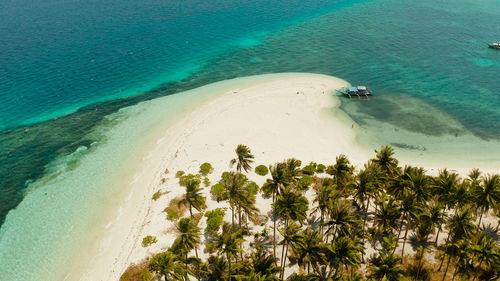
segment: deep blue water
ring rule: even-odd
[[[500,40],[500,2],[496,0],[417,1],[375,0],[371,1],[325,0],[288,1],[284,0],[230,1],[214,0],[206,1],[138,0],[120,1],[24,1],[3,0],[0,4],[0,162],[0,225],[4,221],[6,214],[22,201],[27,184],[43,176],[47,165],[59,156],[74,152],[78,147],[87,146],[96,141],[96,136],[90,133],[103,118],[123,107],[160,96],[171,94],[225,79],[258,74],[281,72],[312,72],[337,76],[355,84],[365,84],[377,90],[377,102],[342,104],[349,115],[362,125],[366,115],[405,129],[431,135],[458,135],[464,133],[426,111],[429,105],[477,136],[486,139],[500,139],[500,51],[488,49],[486,43]]]

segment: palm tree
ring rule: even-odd
[[[287,228],[289,220],[299,221],[302,225],[307,214],[308,208],[308,202],[307,198],[293,191],[292,187],[287,187],[277,198],[275,203],[273,205],[273,210],[277,218],[282,218],[284,221],[285,229]],[[274,252],[276,247],[276,242],[274,239],[273,244]]]
[[[316,203],[316,207],[312,211],[314,213],[320,211],[320,231],[322,232],[324,221],[325,214],[328,212],[328,208],[336,201],[341,197],[341,193],[336,189],[336,185],[334,184],[332,179],[326,178],[322,178],[315,186],[316,194],[315,198],[313,202]]]
[[[290,223],[285,225],[285,228],[282,230],[280,230],[280,234],[283,236],[283,240],[279,244],[283,245],[281,259],[281,266],[282,270],[280,278],[284,278],[285,271],[286,265],[286,259],[288,255],[288,249],[290,245],[293,251],[297,245],[302,245],[303,241],[303,237],[300,233],[300,226],[293,221]]]
[[[267,179],[263,186],[262,185],[262,190],[265,196],[272,196],[272,204],[274,205],[276,201],[276,197],[290,184],[290,180],[288,168],[286,163],[278,163],[269,167],[270,174],[272,179]],[[275,245],[276,237],[276,222],[277,218],[275,216],[273,226],[273,244],[274,242],[273,254],[276,259],[276,249]]]
[[[281,271],[279,267],[275,266],[276,259],[266,251],[262,243],[256,243],[254,247],[255,250],[251,252],[251,258],[254,272],[262,276],[266,280],[272,280],[277,277],[275,275]]]
[[[472,213],[470,208],[465,208],[456,212],[450,219],[447,225],[448,229],[448,236],[444,245],[447,250],[443,256],[438,271],[440,271],[447,253],[450,252],[449,243],[453,244],[462,239],[470,238],[475,229],[475,225],[473,223],[473,218]]]
[[[389,146],[383,146],[380,150],[380,151],[375,150],[376,154],[376,158],[372,160],[375,164],[379,165],[386,174],[387,175],[393,175],[398,165],[398,160],[393,157],[394,153],[394,150]]]
[[[177,256],[173,253],[169,251],[167,251],[155,255],[150,261],[149,265],[149,269],[154,272],[161,276],[163,276],[166,281],[171,280],[182,280],[182,267],[179,261]]]
[[[207,281],[217,281],[224,280],[228,278],[228,263],[224,256],[210,256],[208,259],[208,263],[209,271],[207,275]]]
[[[449,197],[450,192],[454,190],[458,184],[460,180],[459,176],[455,173],[451,173],[446,169],[440,171],[438,177],[433,178],[432,189],[433,195],[438,197],[439,202],[445,204],[449,209],[453,209],[455,206],[454,200],[450,200]]]
[[[202,188],[200,187],[201,181],[198,176],[197,176],[191,174],[186,176],[181,177],[180,182],[182,186],[186,187],[186,193],[183,199],[178,202],[179,206],[183,205],[185,206],[189,206],[190,216],[193,216],[192,210],[193,206],[197,211],[201,211],[206,208],[206,198],[202,194]]]
[[[335,272],[333,276],[337,278],[338,273],[342,265],[353,268],[357,267],[360,263],[360,253],[361,249],[359,245],[349,237],[343,235],[341,238],[335,239],[333,243],[326,248],[326,257],[329,262],[330,266],[335,268]]]
[[[476,271],[475,270],[473,281],[475,281],[483,263],[487,264],[490,268],[494,265],[498,266],[500,262],[500,254],[498,253],[498,249],[495,245],[495,241],[491,237],[487,236],[484,232],[481,232],[475,244],[472,249],[475,255],[475,258],[478,264]]]
[[[310,274],[310,269],[311,263],[316,269],[317,265],[323,260],[322,254],[323,248],[321,244],[322,240],[321,234],[320,232],[309,227],[307,227],[302,233],[303,239],[303,243],[299,243],[295,249],[292,249],[292,256],[297,260],[298,264],[302,267],[307,266],[307,273]]]
[[[490,208],[494,206],[500,202],[500,175],[497,174],[493,175],[488,175],[482,178],[482,184],[477,186],[473,191],[473,193],[477,207],[480,209],[480,216],[478,226],[480,226],[483,214],[488,212]]]
[[[401,281],[406,280],[404,273],[404,271],[399,264],[401,258],[389,251],[381,251],[377,257],[371,259],[371,265],[368,269],[369,277],[376,280],[397,281]]]
[[[241,173],[242,168],[245,172],[247,172],[251,169],[251,165],[249,164],[253,163],[254,155],[252,155],[250,150],[248,146],[241,144],[239,144],[235,150],[237,157],[233,159],[229,162],[231,167],[235,165],[236,163],[236,167],[237,171]]]
[[[336,202],[331,202],[328,212],[329,214],[328,221],[324,224],[329,227],[327,229],[326,234],[332,233],[333,237],[351,236],[354,230],[360,228],[361,222],[358,216],[350,202],[350,201],[343,199]]]
[[[436,200],[433,200],[427,208],[428,215],[430,221],[437,230],[436,236],[435,240],[434,245],[437,246],[438,238],[439,238],[439,234],[442,229],[443,224],[445,223],[446,215],[444,211],[444,206]]]
[[[224,223],[221,235],[216,237],[214,243],[215,247],[219,253],[225,255],[227,259],[228,263],[228,280],[230,281],[232,273],[231,268],[232,262],[232,258],[236,256],[241,250],[239,246],[243,241],[241,231],[236,229],[232,225],[228,223]]]
[[[188,281],[188,253],[194,249],[196,253],[196,257],[198,257],[197,248],[200,242],[201,232],[200,228],[196,227],[196,221],[192,218],[181,218],[177,224],[176,227],[180,234],[176,240],[178,240],[173,244],[178,244],[182,251],[185,255],[185,280]]]
[[[337,183],[339,187],[339,188],[343,189],[347,187],[347,183],[351,181],[354,168],[350,163],[348,159],[345,155],[339,155],[336,159],[336,163],[328,168],[327,173],[333,176]]]
[[[404,253],[405,245],[407,238],[408,230],[418,224],[418,216],[422,213],[423,209],[422,205],[418,201],[414,200],[415,198],[413,193],[409,193],[404,195],[401,204],[401,211],[402,219],[401,226],[405,221],[406,227],[404,236],[404,240],[402,248],[401,256],[402,256],[401,262],[403,263],[404,259]]]
[[[220,194],[215,194],[212,192],[217,198],[217,200],[227,200],[229,203],[231,211],[231,219],[233,226],[234,224],[235,210],[237,210],[239,215],[239,224],[241,227],[241,212],[246,213],[250,218],[255,217],[259,210],[255,206],[255,194],[253,194],[252,189],[253,182],[248,181],[246,176],[237,172],[224,172],[221,177],[221,179],[218,184],[221,188]]]
[[[378,209],[375,214],[374,222],[378,233],[388,234],[392,234],[397,228],[397,222],[400,217],[400,213],[399,208],[396,202],[392,197],[387,201],[383,201]]]

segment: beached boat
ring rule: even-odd
[[[338,90],[336,91],[348,97],[349,98],[355,97],[362,98],[367,98],[371,95],[373,91],[371,91],[365,86],[358,86],[356,87],[352,86],[342,90]]]
[[[500,43],[492,43],[488,44],[490,48],[496,49],[500,49]]]

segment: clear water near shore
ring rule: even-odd
[[[337,76],[355,84],[365,84],[377,90],[377,96],[367,102],[343,100],[342,109],[368,133],[375,135],[402,151],[416,152],[423,159],[429,156],[429,151],[439,152],[438,156],[455,155],[464,147],[469,152],[461,158],[486,162],[495,160],[492,152],[500,151],[496,141],[500,138],[499,79],[500,52],[486,48],[486,42],[498,41],[500,8],[496,0],[422,1],[408,3],[392,0],[365,1],[330,1],[322,6],[311,0],[287,9],[289,1],[276,1],[276,8],[267,12],[239,3],[214,12],[214,18],[185,17],[181,36],[174,36],[177,41],[169,41],[159,33],[172,31],[171,25],[158,30],[164,16],[176,12],[156,1],[148,4],[159,6],[161,12],[152,17],[143,2],[131,1],[121,10],[108,3],[109,9],[123,12],[125,16],[115,20],[138,19],[140,24],[134,29],[112,21],[107,22],[125,36],[111,45],[88,42],[91,46],[79,46],[86,50],[95,45],[104,54],[114,53],[113,59],[84,61],[71,46],[59,56],[38,41],[60,32],[71,37],[71,29],[52,29],[38,35],[31,33],[12,38],[19,45],[26,38],[32,49],[15,49],[16,56],[5,58],[0,79],[3,108],[1,121],[17,124],[58,116],[52,120],[0,133],[0,220],[21,202],[22,207],[10,213],[0,231],[0,276],[12,276],[11,280],[22,280],[22,273],[10,271],[26,264],[36,268],[26,275],[63,265],[65,261],[46,259],[51,255],[69,257],[66,246],[81,242],[64,234],[64,229],[81,229],[95,223],[99,214],[91,212],[93,204],[112,204],[112,189],[95,190],[92,182],[105,182],[99,168],[110,163],[96,161],[93,169],[82,164],[101,153],[100,146],[106,142],[106,132],[120,123],[120,118],[133,118],[134,115],[114,115],[114,122],[109,116],[124,107],[157,97],[183,91],[221,80],[257,74],[281,72],[310,72]],[[230,23],[217,25],[217,15],[225,17],[229,14],[233,23],[247,13],[256,13],[239,26],[241,30],[224,30]],[[103,30],[86,24],[95,20],[96,14],[89,14],[89,18],[81,18],[79,23],[88,29],[83,37],[94,36],[110,39]],[[109,153],[117,168],[128,152],[124,145]],[[0,19],[7,19],[11,27],[16,25],[13,7],[0,11]],[[188,6],[193,2],[186,2],[183,11],[194,15],[205,14],[207,7]],[[52,60],[57,62],[66,56],[70,71],[62,71],[55,66],[45,67]],[[74,213],[60,214],[49,202],[56,202],[65,208],[74,207]],[[198,28],[208,22],[216,25],[205,38]],[[29,56],[34,60],[18,68],[10,61]],[[81,225],[72,225],[73,219],[81,212],[88,212]],[[149,40],[134,40],[133,32],[150,34]],[[70,115],[57,116],[96,101],[109,101],[84,107]],[[29,210],[41,205],[41,216],[32,217]],[[131,127],[123,131],[123,138],[141,136],[124,132],[136,129]],[[15,242],[21,234],[28,238],[22,246]],[[46,78],[55,73],[58,83],[50,84]],[[59,11],[58,18],[67,20],[68,13]],[[82,184],[91,187],[77,191],[71,189]],[[2,55],[8,54],[15,44],[5,49]],[[30,252],[31,245],[39,245],[36,252]],[[300,10],[305,7],[309,17],[304,17]],[[263,24],[253,25],[259,15]],[[92,79],[97,72],[101,75],[98,82]],[[158,85],[154,90],[134,95]],[[236,36],[228,38],[221,36],[230,33]],[[131,48],[121,48],[126,41]],[[30,199],[23,201],[28,190]],[[163,38],[157,42],[150,41],[154,38]],[[34,221],[45,215],[46,220]],[[186,39],[191,47],[185,49]],[[31,90],[34,98],[27,97]]]

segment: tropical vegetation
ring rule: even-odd
[[[236,150],[236,157],[230,161],[231,170],[223,172],[217,182],[210,187],[211,200],[221,203],[219,207],[208,211],[200,175],[177,173],[180,184],[186,188],[185,196],[177,202],[189,210],[189,215],[178,218],[176,224],[177,238],[170,247],[150,258],[149,270],[155,280],[267,280],[314,281],[319,280],[383,280],[387,281],[418,280],[498,280],[500,269],[499,229],[500,191],[500,175],[483,174],[476,168],[463,178],[453,171],[444,169],[435,175],[428,174],[422,167],[400,166],[391,147],[385,145],[363,166],[356,169],[344,155],[340,155],[329,165],[314,163],[303,165],[300,160],[292,158],[253,170],[258,176],[251,175],[254,156],[247,146],[239,145]],[[269,199],[270,211],[264,214],[255,204],[260,197]],[[206,164],[200,173],[206,175],[211,170]],[[201,224],[201,216],[194,216],[194,209],[207,219]],[[260,185],[250,179],[261,180]],[[203,232],[200,225],[207,225]]]

